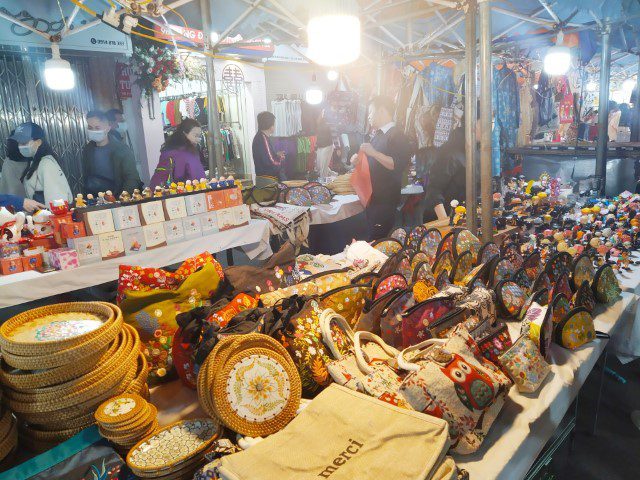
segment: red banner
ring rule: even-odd
[[[121,62],[116,62],[116,81],[118,92],[118,96],[120,100],[128,99],[132,97],[131,88],[131,71],[129,65]]]

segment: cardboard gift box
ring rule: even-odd
[[[189,216],[183,219],[182,218],[183,224],[184,236],[185,240],[200,237],[202,236],[202,230],[201,221],[198,216]]]
[[[66,239],[64,232],[65,226],[74,223],[73,218],[71,212],[66,213],[61,215],[53,215],[49,217],[53,228],[54,239],[58,245],[65,245]]]
[[[23,267],[22,260],[19,256],[14,258],[4,258],[0,259],[0,272],[4,275],[8,275],[16,273],[19,273],[23,271]]]
[[[189,216],[201,214],[206,212],[207,210],[206,194],[203,192],[195,194],[185,196],[185,201],[186,211]]]
[[[107,208],[105,209],[83,212],[83,218],[87,235],[97,235],[115,231],[115,227],[112,213],[112,209]]]
[[[99,235],[98,237],[103,260],[121,257],[125,255],[123,241],[121,232],[117,231]]]
[[[136,227],[121,231],[122,235],[123,243],[125,251],[125,255],[132,255],[146,250],[146,244],[144,235],[142,227]]]
[[[41,253],[30,255],[26,255],[22,257],[22,263],[23,271],[35,270],[43,265],[43,257]]]
[[[157,201],[143,202],[138,205],[140,221],[142,226],[149,225],[159,223],[165,221],[165,214],[162,200],[155,200]]]
[[[225,193],[225,202],[227,208],[238,206],[243,204],[243,200],[241,190],[237,187],[233,187],[235,188],[230,188],[222,191]]]
[[[217,212],[211,211],[202,214],[198,216],[201,226],[202,235],[208,235],[219,231],[217,215]]]
[[[164,224],[164,222],[144,226],[143,229],[144,238],[147,250],[153,249],[167,245]]]
[[[218,225],[220,231],[228,230],[229,229],[234,228],[235,224],[234,223],[234,216],[233,209],[226,208],[221,210],[217,211]]]
[[[215,190],[206,192],[206,196],[207,208],[208,211],[220,210],[226,208],[226,198],[224,190]]]
[[[166,242],[168,244],[174,244],[184,240],[184,230],[183,223],[182,219],[178,219],[174,220],[169,220],[164,223]]]
[[[137,205],[127,205],[113,208],[112,210],[115,228],[117,230],[125,230],[127,229],[141,226],[139,211]]]
[[[173,220],[183,218],[187,216],[187,213],[185,201],[185,196],[177,196],[175,197],[169,197],[163,199],[164,211],[168,220]]]
[[[54,249],[47,252],[50,265],[59,270],[70,270],[79,267],[79,261],[77,251],[71,248],[57,248],[59,249]]]
[[[62,225],[62,239],[68,243],[68,239],[78,238],[86,236],[86,231],[84,223],[80,222],[73,222],[66,224]]]
[[[59,247],[58,246],[55,241],[52,237],[47,237],[43,238],[33,239],[28,240],[31,247],[37,247],[41,248],[46,251],[52,249]]]
[[[7,258],[15,258],[20,256],[20,249],[18,243],[4,243],[0,245],[0,258],[4,259]]]
[[[76,250],[80,265],[84,265],[98,262],[102,260],[102,255],[100,247],[100,242],[98,236],[88,236],[71,239],[68,240],[69,246]]]
[[[248,225],[250,218],[250,210],[248,205],[242,205],[236,206],[232,208],[234,217],[234,225],[239,226]]]

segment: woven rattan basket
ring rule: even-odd
[[[14,355],[27,356],[41,356],[63,351],[75,347],[101,335],[115,320],[117,312],[107,304],[99,302],[73,302],[69,303],[60,303],[29,310],[11,318],[0,326],[0,350]],[[26,342],[16,341],[12,339],[17,329],[34,320],[52,315],[69,313],[92,314],[104,320],[103,325],[96,329],[86,333],[54,341]]]
[[[6,458],[16,447],[18,443],[18,437],[17,422],[14,418],[11,421],[11,426],[7,434],[0,442],[0,460]]]

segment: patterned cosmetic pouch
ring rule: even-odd
[[[571,306],[574,308],[578,307],[582,307],[586,308],[588,312],[593,312],[596,306],[596,300],[592,289],[590,284],[585,280],[578,288],[576,292],[573,296],[571,302]]]
[[[550,348],[553,338],[554,325],[552,319],[552,306],[542,306],[534,302],[527,312],[523,320],[521,330],[521,334],[527,334],[534,342],[539,349],[544,358],[548,359],[550,355]]]
[[[305,281],[305,282],[280,289],[260,295],[260,300],[265,307],[272,307],[279,301],[283,299],[288,298],[294,295],[307,296],[314,296],[319,294],[317,285],[313,282],[309,282]]]
[[[545,271],[548,275],[552,283],[556,281],[563,273],[569,275],[571,274],[573,259],[569,253],[565,252],[560,252],[553,256],[547,263],[545,267]]]
[[[508,280],[515,274],[518,269],[506,258],[501,258],[495,265],[491,279],[491,285],[495,286],[503,280]]]
[[[496,300],[495,293],[491,290],[481,286],[475,288],[467,295],[460,298],[456,305],[470,312],[470,314],[478,319],[478,324],[485,324],[489,326],[495,325],[497,320],[496,309]],[[473,326],[470,330],[474,328]]]
[[[512,341],[506,324],[502,323],[492,328],[488,332],[488,333],[477,341],[478,346],[483,356],[496,365],[500,365],[498,357],[512,346]]]
[[[425,301],[433,296],[438,293],[438,289],[432,284],[424,280],[419,280],[414,283],[412,288],[415,301],[418,303]]]
[[[331,203],[333,195],[331,191],[325,186],[317,182],[312,182],[303,187],[308,191],[310,195],[311,199],[313,205],[327,204]]]
[[[475,256],[472,252],[467,250],[459,254],[452,268],[451,276],[453,283],[465,285],[463,281],[467,276],[473,269],[475,261]]]
[[[449,276],[449,272],[447,270],[443,270],[437,275],[436,280],[435,286],[439,291],[442,290],[448,286],[451,285],[451,281]]]
[[[577,290],[586,280],[590,286],[595,277],[596,272],[591,257],[587,254],[583,254],[578,256],[573,263],[572,272],[572,279],[574,287]]]
[[[563,273],[555,280],[553,288],[551,292],[552,300],[557,294],[561,294],[569,300],[573,297],[573,291],[571,287],[568,275],[565,273]]]
[[[403,249],[404,246],[405,245],[395,238],[382,238],[372,243],[372,247],[383,253],[389,257],[397,253]]]
[[[539,252],[534,252],[525,258],[522,268],[525,270],[527,276],[533,283],[543,269],[541,260]]]
[[[456,255],[460,255],[466,251],[470,251],[473,257],[474,262],[476,262],[478,258],[478,254],[482,245],[479,239],[469,230],[464,228],[462,229],[457,229],[454,234],[453,245],[454,243],[454,251]]]
[[[502,281],[496,288],[497,297],[501,312],[506,318],[513,318],[518,316],[527,299],[527,293],[516,283],[512,281]]]
[[[407,232],[404,228],[400,227],[392,231],[389,237],[398,240],[403,246],[406,242],[407,238]]]
[[[412,276],[411,281],[414,282],[420,281],[424,281],[431,284],[435,284],[435,277],[432,272],[430,264],[426,260],[415,265]],[[417,253],[421,255],[421,252]]]
[[[398,252],[390,256],[381,266],[378,271],[379,278],[384,278],[390,274],[399,273],[399,266],[404,257],[403,255],[404,251],[398,251]]]
[[[536,391],[544,381],[550,371],[550,366],[541,355],[539,350],[535,343],[526,335],[522,335],[514,342],[513,346],[498,358],[503,369],[509,376],[517,386],[519,392],[532,393]]]
[[[621,289],[619,285],[618,280],[610,264],[604,264],[597,271],[593,282],[592,287],[596,300],[600,303],[609,303],[614,301],[621,295]]]
[[[314,203],[312,197],[311,192],[303,187],[293,187],[291,188],[287,187],[281,195],[282,201],[284,203],[297,206],[304,206],[309,207],[315,204]]]
[[[405,290],[394,290],[371,302],[365,303],[365,307],[355,326],[355,331],[368,331],[373,333],[380,334],[380,318],[384,309],[397,297],[404,294]]]
[[[453,258],[452,254],[450,250],[446,250],[439,254],[433,266],[433,270],[434,276],[438,277],[439,273],[446,271],[449,277],[451,273],[453,268]]]
[[[463,287],[464,286],[468,288],[473,288],[476,286],[482,286],[486,287],[488,282],[489,264],[483,264],[485,263],[474,266],[474,268],[470,270],[460,283]]]
[[[324,311],[316,298],[305,302],[304,306],[299,312],[293,316],[283,328],[280,341],[289,353],[300,375],[304,395],[313,397],[332,382],[327,369],[327,364],[332,358],[328,349],[324,343],[319,319]],[[332,328],[332,333],[334,337],[336,348],[344,353],[348,353],[351,348],[351,343],[347,335],[341,330]]]
[[[483,263],[488,263],[492,258],[500,256],[500,249],[496,244],[492,242],[488,242],[481,247],[478,253],[477,258],[478,256],[477,262],[478,264]]]
[[[442,298],[438,299],[433,298],[417,304],[403,312],[398,322],[397,328],[399,335],[394,336],[394,346],[401,348],[405,348],[431,338],[431,334],[430,327],[443,317],[447,315],[456,309],[455,303],[452,299]]]
[[[502,252],[502,257],[508,260],[513,266],[515,270],[521,268],[524,264],[524,259],[520,253],[517,245],[513,243],[510,243],[503,247]]]
[[[458,454],[469,454],[478,450],[501,409],[512,383],[498,368],[480,355],[477,345],[465,329],[459,326],[448,340],[431,339],[404,350],[398,358],[398,363],[401,368],[410,372],[402,382],[400,392],[413,409],[446,420],[449,425],[449,432],[452,443],[452,449]]]
[[[576,349],[589,342],[593,341],[598,335],[595,329],[593,319],[590,313],[583,307],[579,307],[567,313],[564,317],[557,325],[554,334],[554,342],[568,349]],[[603,337],[608,338],[608,335],[602,334]]]
[[[382,310],[379,321],[380,325],[380,337],[388,344],[397,348],[402,348],[403,344],[403,319],[402,314],[414,306],[416,304],[412,289],[406,289],[403,294],[396,297]]]
[[[407,281],[407,282],[411,281],[413,274],[413,269],[411,263],[411,258],[413,255],[410,250],[406,250],[401,253],[401,259],[398,265],[396,274],[397,273],[401,274]]]
[[[421,241],[423,237],[427,231],[427,228],[423,225],[419,225],[412,229],[407,238],[406,244],[408,248],[419,250]]]
[[[454,252],[454,246],[453,242],[454,238],[454,232],[450,230],[450,232],[443,236],[442,240],[438,247],[437,256],[443,255],[441,254],[447,251],[451,253],[451,257],[453,258]]]
[[[432,228],[427,230],[423,236],[420,241],[419,248],[420,251],[425,253],[428,257],[430,264],[433,265],[437,256],[438,249],[439,245],[442,240],[442,235],[440,231],[436,228]]]
[[[546,305],[548,300],[548,293],[547,289],[542,289],[536,292],[535,292],[528,297],[519,314],[518,318],[519,322],[523,320],[527,312],[530,307],[534,302],[540,305]]]
[[[431,266],[428,255],[426,253],[419,251],[417,251],[411,258],[411,266],[415,273],[415,270],[416,266],[424,262],[425,262],[430,266]]]
[[[331,309],[344,317],[350,326],[354,326],[362,313],[364,308],[366,299],[371,295],[371,288],[365,285],[348,285],[329,291],[320,297],[320,303],[323,309]]]
[[[524,267],[518,270],[510,279],[515,283],[524,291],[528,294],[531,293],[531,289],[533,285],[533,280],[529,278],[529,277]]]
[[[554,325],[554,333],[556,328],[556,327],[564,318],[568,314],[571,309],[570,301],[562,294],[558,293],[554,298],[552,302],[552,321]]]
[[[532,289],[535,292],[542,290],[546,290],[548,294],[548,298],[544,302],[544,304],[550,303],[553,299],[552,295],[553,285],[549,275],[546,271],[542,271],[534,283]]]
[[[397,274],[393,274],[381,279],[375,288],[374,299],[375,300],[385,295],[393,290],[402,290],[407,289],[408,285],[407,281],[403,275]]]

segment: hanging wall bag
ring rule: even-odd
[[[432,415],[448,422],[453,451],[460,454],[469,454],[478,450],[502,407],[511,384],[510,380],[495,366],[479,355],[478,347],[465,329],[459,327],[448,340],[428,340],[404,350],[398,358],[399,367],[410,372],[402,382],[400,392],[414,410]],[[410,353],[416,360],[409,360]]]
[[[539,350],[535,343],[527,335],[522,335],[514,342],[513,346],[500,356],[499,360],[504,370],[514,382],[520,392],[529,393],[536,392],[547,376],[550,370],[550,366],[541,355]]]

